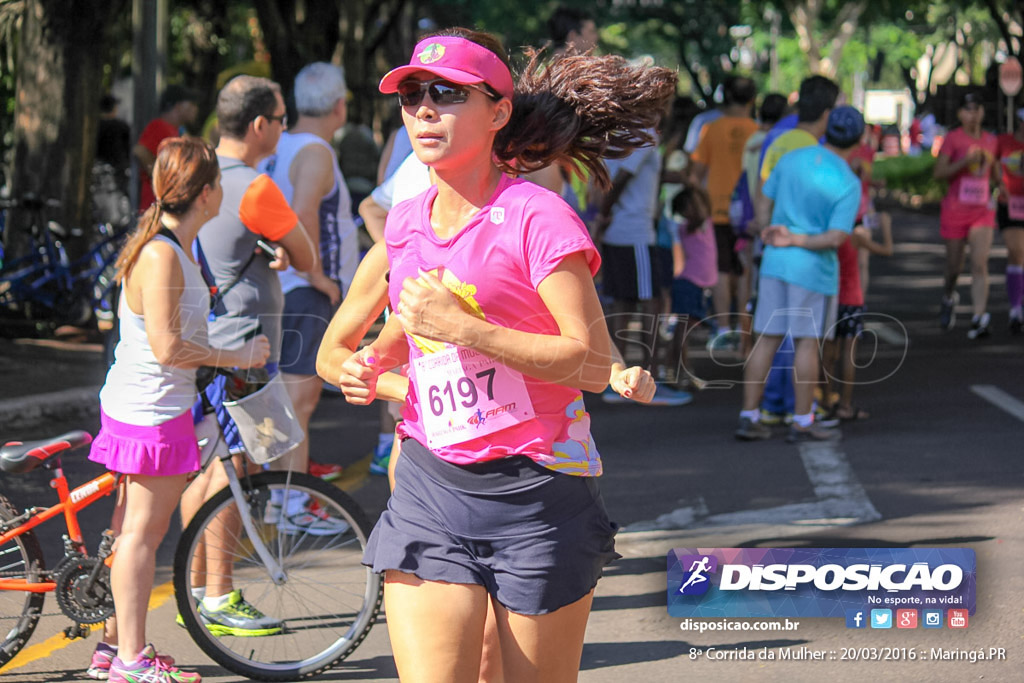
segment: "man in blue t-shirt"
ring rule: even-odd
[[[852,230],[860,200],[860,182],[849,168],[846,158],[859,141],[865,127],[862,115],[853,107],[838,107],[829,115],[825,145],[797,149],[783,156],[763,187],[763,194],[771,203],[771,223],[761,234],[766,246],[760,270],[758,305],[754,320],[754,331],[761,335],[748,359],[744,374],[744,401],[736,436],[745,440],[770,438],[770,429],[758,422],[758,407],[772,359],[786,335],[795,342],[795,417],[787,440],[792,442],[838,439],[837,431],[818,429],[813,424],[813,390],[820,374],[820,342],[834,322],[838,287],[837,248]]]

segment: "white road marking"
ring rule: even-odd
[[[800,444],[800,455],[817,498],[814,502],[797,503],[762,509],[747,510],[710,515],[703,498],[699,498],[695,504],[677,509],[654,520],[635,523],[623,529],[626,533],[681,529],[750,525],[770,525],[787,524],[825,526],[846,525],[875,521],[881,518],[850,466],[837,441]]]
[[[907,343],[907,335],[906,330],[899,331],[888,325],[873,321],[865,323],[865,328],[870,331],[876,334],[878,338],[887,343],[901,348],[905,347]]]
[[[19,426],[70,412],[78,414],[86,413],[99,414],[99,386],[73,388],[54,392],[0,400],[0,425]]]
[[[1020,420],[1024,423],[1024,403],[1004,391],[993,385],[973,385],[969,388],[972,392],[988,401],[994,405]]]

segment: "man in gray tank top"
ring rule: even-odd
[[[273,153],[286,124],[286,110],[279,86],[268,79],[238,75],[218,95],[217,112],[221,136],[217,150],[224,196],[219,215],[204,225],[197,239],[201,264],[221,295],[214,308],[208,329],[212,345],[233,349],[260,330],[269,338],[271,349],[266,368],[276,374],[281,347],[281,316],[283,312],[283,297],[277,273],[291,263],[303,270],[317,267],[319,256],[299,220],[271,178],[255,170],[259,161]],[[231,548],[210,546],[206,551],[206,586],[194,588],[201,618],[221,633],[239,636],[267,636],[282,632],[281,621],[258,612],[233,585]],[[181,515],[186,526],[203,501],[228,484],[223,467],[213,463],[189,486],[182,498]],[[223,409],[222,377],[205,390],[214,411],[202,421],[216,419],[227,448],[234,453],[245,452],[236,428]],[[235,520],[219,520],[223,539],[238,537],[229,527]],[[257,239],[271,244],[275,254],[273,261],[258,250]],[[237,468],[245,467],[240,455],[233,460]],[[303,513],[313,524],[321,522],[309,513]]]
[[[287,456],[292,469],[309,472],[326,479],[341,476],[341,466],[309,462],[308,426],[321,396],[323,382],[316,373],[316,356],[329,322],[354,274],[359,257],[357,228],[352,218],[350,196],[332,144],[333,136],[347,121],[346,86],[342,69],[330,63],[317,62],[305,66],[295,78],[294,97],[299,116],[297,123],[281,136],[275,153],[260,164],[278,186],[298,216],[311,241],[319,247],[320,260],[317,266],[304,272],[291,268],[280,273],[280,282],[285,296],[280,368],[298,418],[308,436],[301,446]]]

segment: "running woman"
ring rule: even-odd
[[[573,158],[607,187],[608,177],[600,158],[620,156],[652,140],[648,134],[675,88],[675,74],[663,69],[635,67],[616,57],[567,56],[540,70],[536,60],[525,69],[516,93],[503,49],[494,36],[456,28],[420,41],[409,64],[392,71],[381,81],[381,92],[398,93],[415,154],[435,171],[437,184],[420,196],[391,209],[386,226],[390,301],[396,311],[377,340],[345,361],[338,381],[350,402],[363,405],[375,399],[378,373],[410,360],[411,368],[394,493],[369,542],[364,562],[384,573],[389,633],[402,680],[477,681],[488,605],[494,606],[505,680],[576,679],[594,588],[604,566],[614,558],[614,525],[609,521],[594,477],[602,472],[580,390],[603,391],[611,370],[609,339],[592,279],[600,259],[577,214],[557,195],[512,175]]]
[[[1006,268],[1006,286],[1009,303],[1009,325],[1011,332],[1016,335],[1024,331],[1024,311],[1021,306],[1024,295],[1024,108],[1017,110],[1015,133],[1001,135],[998,139],[998,157],[1002,169],[998,210],[998,225],[1008,251],[1008,260]]]
[[[956,285],[964,264],[966,247],[970,246],[972,322],[968,339],[979,339],[990,335],[990,316],[986,310],[989,291],[988,262],[996,220],[989,180],[999,182],[999,168],[996,163],[997,137],[981,129],[984,116],[983,100],[979,92],[969,91],[961,97],[958,115],[961,126],[950,132],[940,149],[933,173],[938,180],[949,180],[949,188],[941,204],[940,233],[946,248],[945,283],[940,315],[940,326],[945,330],[953,330],[956,322],[955,308],[959,301]]]
[[[101,644],[94,655],[88,675],[116,682],[199,683],[200,675],[175,669],[170,658],[158,656],[152,644],[146,645],[145,622],[155,569],[155,556],[190,474],[200,469],[200,458],[190,409],[197,396],[195,377],[198,366],[248,367],[263,364],[270,352],[269,340],[261,334],[234,352],[210,347],[206,338],[210,294],[192,255],[192,244],[201,226],[218,213],[223,195],[216,153],[203,142],[192,138],[170,138],[161,143],[154,166],[153,185],[156,201],[146,212],[118,258],[118,279],[124,284],[119,305],[120,337],[114,360],[100,394],[102,428],[91,449],[90,459],[126,476],[124,511],[111,573],[119,642]]]

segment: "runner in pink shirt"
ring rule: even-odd
[[[999,228],[1008,251],[1006,271],[1006,285],[1009,307],[1009,325],[1011,333],[1017,335],[1024,332],[1024,265],[1024,107],[1016,111],[1014,132],[998,136],[998,155],[1002,172],[998,212]]]
[[[410,383],[395,490],[368,543],[363,563],[384,574],[389,633],[400,677],[411,678],[426,670],[439,680],[478,680],[487,610],[496,613],[504,680],[575,680],[594,588],[604,566],[614,558],[615,525],[608,520],[596,481],[601,469],[581,391],[602,391],[610,378],[610,343],[592,278],[600,262],[588,234],[573,210],[555,194],[511,175],[557,163],[579,161],[599,184],[609,184],[601,157],[621,157],[634,147],[652,143],[649,134],[675,89],[676,74],[664,69],[632,66],[618,57],[563,56],[544,69],[534,59],[514,86],[503,48],[492,35],[455,28],[421,40],[408,64],[391,71],[380,83],[382,93],[397,93],[415,154],[436,173],[436,188],[391,210],[385,231],[390,267],[389,297],[395,312],[376,341],[347,359],[338,382],[350,402],[364,404],[374,400],[379,373],[410,361]]]
[[[940,149],[934,172],[935,178],[949,181],[949,187],[941,206],[940,233],[946,245],[946,265],[944,294],[939,323],[945,331],[955,328],[955,309],[959,299],[956,289],[957,279],[963,269],[966,247],[970,245],[971,265],[972,324],[967,337],[973,339],[985,338],[990,332],[990,316],[986,311],[989,290],[988,275],[988,262],[996,220],[992,189],[999,181],[996,137],[981,128],[984,117],[983,101],[979,92],[969,91],[963,95],[958,112],[961,127],[950,132]]]

